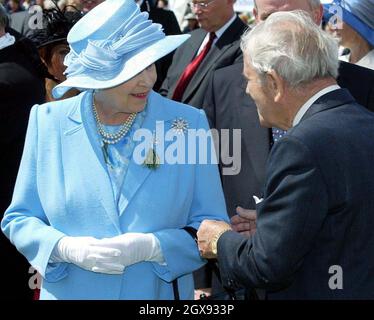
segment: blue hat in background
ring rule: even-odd
[[[328,20],[333,14],[332,12],[333,6],[339,6],[342,11],[342,20],[346,23],[362,36],[371,46],[374,46],[374,0],[336,0],[331,4],[325,4],[325,13],[324,18]]]
[[[68,67],[65,72],[67,79],[53,89],[53,97],[58,98],[71,88],[77,88],[81,90],[111,88],[131,79],[156,61],[174,50],[191,36],[187,35],[165,36],[161,25],[148,20],[148,13],[140,11],[139,7],[134,0],[106,0],[91,10],[73,26],[68,35],[67,40],[70,46],[70,52],[65,58],[64,64]]]

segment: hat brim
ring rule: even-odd
[[[67,43],[67,38],[65,37],[61,37],[63,38],[58,38],[51,40],[49,40],[38,45],[37,46],[38,49],[48,46],[52,44],[56,44],[62,42]]]
[[[167,36],[164,38],[147,47],[137,54],[125,61],[120,72],[114,78],[107,80],[100,80],[84,75],[68,77],[65,81],[53,88],[52,93],[54,97],[58,99],[63,96],[66,92],[72,88],[76,88],[82,91],[90,89],[105,89],[117,86],[129,80],[158,60],[177,48],[191,36],[187,34],[179,35]]]

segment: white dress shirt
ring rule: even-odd
[[[369,52],[356,63],[357,65],[368,68],[374,70],[374,49]],[[350,54],[345,55],[341,56],[338,58],[343,61],[350,62]]]

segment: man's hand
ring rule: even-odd
[[[208,220],[204,220],[201,224],[197,233],[198,241],[198,245],[200,254],[203,258],[212,259],[216,258],[218,254],[213,253],[212,246],[213,242],[217,242],[220,235],[224,232],[231,229],[230,225],[223,221]]]
[[[247,237],[251,236],[252,235],[256,232],[256,221],[257,215],[255,210],[245,209],[239,206],[236,209],[237,215],[233,216],[231,219],[231,225],[233,230]]]

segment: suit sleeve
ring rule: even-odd
[[[277,290],[290,284],[301,265],[305,256],[312,247],[314,241],[323,223],[328,211],[328,191],[320,169],[315,161],[314,156],[306,146],[292,136],[286,136],[274,146],[268,162],[267,182],[265,186],[264,200],[257,207],[258,216],[256,233],[248,239],[234,232],[227,232],[218,240],[218,259],[224,285],[233,288],[243,285],[249,288],[262,288],[270,290]]]
[[[66,274],[66,263],[52,264],[48,264],[51,253],[55,245],[64,234],[51,227],[46,216],[39,198],[37,183],[37,167],[38,131],[37,106],[34,106],[31,111],[29,120],[24,149],[11,204],[5,213],[1,225],[2,230],[19,252],[23,254],[34,268],[48,281],[54,282],[63,278]]]
[[[229,221],[226,211],[225,202],[215,159],[209,159],[215,161],[208,161],[208,164],[195,164],[195,178],[192,203],[190,208],[189,219],[187,226],[198,230],[201,223],[205,219]],[[178,277],[196,270],[206,263],[206,260],[201,258],[195,241],[188,232],[183,229],[167,229],[155,233],[155,236],[159,239],[166,265],[164,266],[154,263],[155,271],[164,281],[171,281]],[[205,130],[209,130],[207,119],[203,111],[199,110],[200,113],[198,127]],[[197,151],[197,160],[198,158],[198,149]]]

